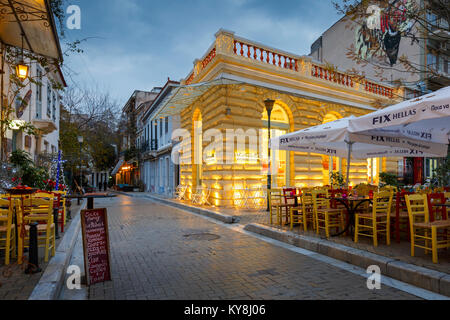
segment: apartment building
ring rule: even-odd
[[[172,160],[172,153],[174,142],[172,139],[172,133],[180,127],[180,116],[157,117],[156,115],[165,101],[172,96],[179,86],[179,82],[169,80],[160,92],[148,110],[142,115],[142,122],[143,126],[139,136],[139,149],[142,159],[140,168],[141,180],[145,186],[145,191],[171,196],[179,182],[179,166]]]
[[[405,89],[405,99],[414,98],[450,85],[450,38],[448,17],[440,16],[440,8],[433,4],[433,1],[398,0],[392,2],[391,8],[388,12],[384,11],[375,19],[369,21],[370,17],[353,20],[345,16],[328,29],[312,44],[310,56],[313,60],[343,71],[357,70],[365,76],[393,86],[402,85]],[[422,183],[433,176],[433,171],[437,166],[439,160],[434,158],[406,158],[398,160],[397,172],[399,179],[408,184]],[[413,20],[408,20],[407,13],[413,1],[423,9],[424,19],[421,23]],[[408,69],[400,62],[405,56],[413,66],[415,70]],[[367,63],[358,63],[354,58],[356,53],[360,56],[359,61],[367,61]],[[377,2],[375,1],[369,5],[376,9]],[[374,15],[376,11],[370,11],[369,6],[368,13]],[[428,22],[427,26],[424,21]]]

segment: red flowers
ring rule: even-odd
[[[44,180],[43,183],[44,183],[46,187],[46,191],[53,191],[56,187],[57,183],[54,181],[50,179],[46,180]]]
[[[32,189],[27,186],[23,186],[22,183],[22,179],[19,177],[13,177],[12,180],[13,183],[18,183],[18,186],[17,186],[12,189],[18,189],[22,190],[25,189]]]

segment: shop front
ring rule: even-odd
[[[115,175],[115,181],[117,190],[128,191],[133,191],[133,189],[138,188],[136,180],[139,175],[139,171],[137,166],[133,163],[121,162],[123,163],[118,163],[119,167],[113,171],[112,175]]]

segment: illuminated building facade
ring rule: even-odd
[[[360,83],[345,73],[329,69],[323,64],[314,62],[311,57],[295,55],[238,37],[232,32],[220,30],[216,33],[214,42],[202,58],[194,62],[194,68],[175,93],[166,101],[156,117],[180,114],[180,127],[190,135],[182,141],[178,149],[180,162],[179,170],[180,184],[188,186],[188,198],[200,186],[211,189],[209,203],[216,206],[234,206],[234,190],[243,188],[264,187],[267,182],[268,156],[268,117],[264,102],[268,98],[276,101],[271,116],[271,137],[277,136],[352,115],[359,116],[373,111],[380,107],[393,104],[404,94],[402,90],[367,80]],[[346,159],[304,153],[273,150],[272,155],[272,187],[295,186],[299,187],[329,185],[329,172],[338,171],[345,175]],[[350,175],[353,184],[378,182],[378,173],[397,166],[397,159],[371,159],[362,161],[352,161]],[[246,141],[240,144],[239,139]]]

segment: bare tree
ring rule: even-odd
[[[116,133],[120,114],[118,104],[110,97],[109,93],[104,93],[98,90],[94,89],[72,87],[66,90],[63,99],[63,109],[61,113],[61,130],[60,134],[61,148],[71,167],[76,168],[80,154],[79,144],[77,138],[80,135],[84,137],[84,142],[82,148],[83,159],[86,163],[91,162],[97,169],[106,170],[114,164],[116,156],[113,145],[118,145],[120,140]]]

